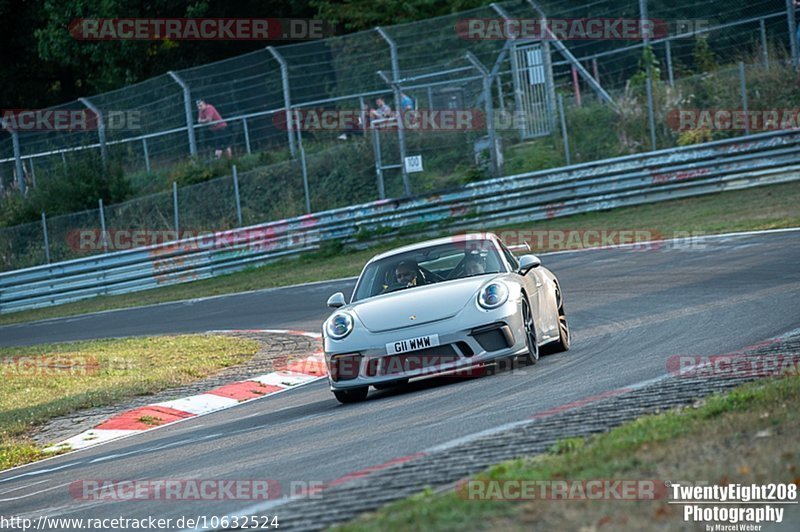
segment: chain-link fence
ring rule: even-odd
[[[321,40],[264,49],[224,61],[167,74],[121,89],[57,107],[72,110],[98,109],[108,123],[104,132],[23,132],[0,139],[0,183],[7,194],[22,177],[30,187],[90,153],[116,161],[137,184],[180,164],[207,164],[215,148],[207,126],[197,124],[196,98],[214,104],[228,124],[230,141],[237,155],[281,154],[281,163],[271,155],[248,171],[178,188],[176,196],[168,190],[87,212],[51,217],[36,223],[0,229],[0,270],[14,269],[161,241],[175,234],[223,230],[382,198],[439,191],[475,180],[755,132],[748,129],[682,126],[680,110],[792,108],[797,99],[790,32],[795,8],[781,0],[709,0],[687,4],[649,0],[574,2],[510,1],[437,18]],[[649,38],[649,49],[642,39],[543,38],[466,38],[462,30],[468,22],[531,19],[574,20],[609,19],[639,20],[641,16],[659,21],[661,30]],[[433,110],[469,110],[482,117],[481,127],[416,129],[397,126],[375,129],[369,115],[380,96],[396,111],[403,93],[417,112]],[[287,116],[287,108],[294,113],[355,110],[363,116],[352,130],[301,127]],[[409,173],[402,156],[421,156],[422,171]],[[120,128],[111,123],[109,116],[118,117]]]

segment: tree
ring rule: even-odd
[[[288,2],[277,0],[244,0],[237,2],[211,2],[207,0],[151,0],[144,2],[137,0],[33,0],[39,4],[35,23],[27,27],[34,28],[33,55],[39,55],[32,63],[57,65],[59,70],[68,72],[67,83],[55,87],[54,92],[61,95],[59,101],[115,89],[173,70],[190,67],[246,53],[273,44],[267,41],[230,41],[108,40],[98,41],[78,40],[69,31],[70,24],[80,18],[188,18],[201,17],[224,18],[274,17],[278,18],[311,17],[314,13],[307,0]]]
[[[450,14],[490,4],[488,0],[452,0],[445,2],[438,0],[311,0],[311,5],[316,9],[317,17],[324,19],[334,24],[341,24],[347,32],[371,29],[377,26],[398,24]]]

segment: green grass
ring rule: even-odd
[[[800,181],[787,184],[726,192],[691,198],[585,214],[496,228],[497,232],[507,229],[633,229],[646,230],[669,237],[678,232],[703,234],[800,226]],[[122,308],[326,280],[358,275],[365,262],[377,252],[388,250],[400,243],[424,238],[405,236],[399,239],[385,239],[381,243],[361,251],[344,251],[335,255],[329,251],[296,259],[286,259],[268,265],[212,279],[198,281],[119,296],[104,296],[65,305],[0,315],[0,325],[24,322]],[[477,223],[473,229],[484,230],[488,228]]]
[[[33,460],[43,455],[41,449],[30,440],[31,431],[50,420],[86,408],[115,404],[136,396],[145,395],[198,380],[223,368],[241,363],[253,356],[259,347],[256,341],[220,336],[183,335],[137,338],[100,340],[4,349],[0,356],[0,470]]]
[[[800,419],[795,415],[800,407],[800,377],[796,376],[744,385],[725,395],[712,396],[697,406],[639,418],[604,434],[585,439],[570,439],[557,443],[547,454],[501,463],[474,478],[480,480],[535,480],[648,479],[750,483],[786,482],[800,483],[796,443],[800,433]],[[390,530],[460,530],[481,522],[481,528],[511,530],[548,529],[593,529],[598,526],[613,525],[611,529],[649,529],[659,520],[669,529],[685,526],[676,511],[663,500],[640,502],[596,501],[517,501],[469,500],[465,485],[458,490],[435,495],[430,489],[419,494],[391,504],[372,514],[363,516],[339,528],[346,531]]]

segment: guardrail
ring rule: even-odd
[[[411,226],[459,228],[541,220],[573,214],[795,180],[800,178],[800,131],[788,130],[587,163],[558,169],[527,173],[478,182],[444,193],[400,199],[387,199],[168,243],[8,272],[0,274],[0,313],[56,305],[102,295],[122,294],[218,276],[292,255],[318,250],[323,243],[333,241],[358,242],[366,235],[396,231]]]

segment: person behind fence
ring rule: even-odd
[[[384,99],[380,97],[375,99],[376,108],[370,110],[370,117],[373,119],[384,119],[392,117],[393,114],[390,106],[386,104]]]
[[[196,103],[198,110],[198,122],[202,124],[207,123],[212,123],[209,127],[215,152],[215,158],[219,159],[224,151],[228,158],[232,158],[232,151],[229,136],[228,126],[214,106],[199,98]]]
[[[406,94],[401,92],[400,99],[400,110],[403,112],[410,111],[414,110],[414,100]]]

